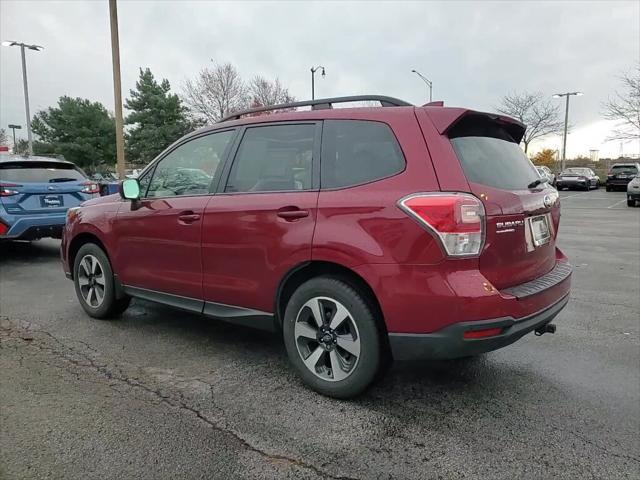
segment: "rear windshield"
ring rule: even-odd
[[[624,173],[629,174],[637,174],[638,172],[637,167],[634,165],[617,165],[612,167],[612,172],[616,174],[620,174]]]
[[[563,175],[589,175],[591,174],[590,170],[582,168],[569,168],[562,172]]]
[[[73,165],[56,162],[47,162],[28,161],[24,162],[14,162],[0,163],[0,180],[9,182],[24,183],[52,183],[84,180],[87,177]]]
[[[449,136],[456,154],[460,161],[467,179],[471,182],[507,190],[517,190],[526,189],[529,184],[540,178],[534,166],[506,129],[495,123],[484,119],[471,118],[461,120],[452,130]]]

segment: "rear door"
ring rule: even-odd
[[[319,149],[321,126],[316,122],[296,122],[250,126],[241,131],[239,144],[232,155],[218,193],[206,205],[202,236],[205,312],[216,316],[224,308],[224,315],[248,315],[247,309],[273,313],[273,303],[279,282],[292,267],[311,259],[311,249],[316,217],[319,186]]]
[[[500,289],[526,282],[541,276],[552,270],[556,263],[555,242],[559,221],[560,210],[557,191],[545,183],[534,185],[535,180],[541,180],[535,168],[519,146],[520,137],[523,130],[519,124],[509,124],[505,119],[483,114],[470,113],[465,115],[448,128],[442,140],[450,145],[451,163],[457,159],[468,184],[468,189],[483,202],[486,214],[485,246],[479,259],[479,267],[484,276],[496,287]],[[438,169],[448,168],[444,162],[434,162],[439,176]]]
[[[98,193],[98,187],[95,183],[88,181],[83,172],[70,163],[51,160],[20,160],[0,163],[0,183],[3,187],[3,193],[0,197],[0,201],[7,212],[12,215],[41,215],[64,213],[68,208],[76,206]]]

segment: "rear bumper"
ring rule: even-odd
[[[606,182],[606,186],[611,187],[626,187],[628,183],[633,179],[629,178],[627,179],[607,179]]]
[[[627,198],[631,200],[640,200],[640,191],[627,191]]]
[[[557,180],[556,185],[556,186],[560,188],[581,187],[586,187],[590,182],[587,180]]]
[[[554,304],[540,311],[526,317],[519,319],[508,317],[478,321],[456,323],[436,332],[429,334],[389,334],[389,340],[394,360],[425,359],[450,359],[474,355],[502,348],[515,342],[528,333],[552,321],[556,316],[567,304],[570,295],[567,294]],[[481,339],[464,339],[464,332],[478,330],[490,329],[491,328],[502,328],[502,332],[498,335]]]
[[[61,214],[40,216],[28,216],[14,217],[16,220],[10,227],[6,234],[0,238],[4,240],[15,240],[19,239],[24,240],[29,240],[47,237],[60,238],[66,219],[66,213]]]

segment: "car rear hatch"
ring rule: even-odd
[[[4,162],[0,163],[0,202],[6,211],[12,215],[32,215],[58,213],[62,213],[71,207],[77,206],[82,202],[90,198],[99,191],[98,185],[88,180],[81,170],[69,163],[52,160],[26,160]]]
[[[479,258],[479,270],[496,288],[503,289],[530,281],[546,274],[554,268],[556,261],[555,243],[560,216],[558,195],[555,189],[543,182],[533,165],[519,146],[525,127],[514,120],[495,115],[467,111],[443,130],[451,145],[469,185],[469,191],[482,201],[485,209],[485,243]],[[443,162],[435,162],[442,168]]]

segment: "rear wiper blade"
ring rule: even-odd
[[[532,189],[543,183],[547,183],[549,180],[546,178],[539,178],[532,182],[527,186],[528,189]]]
[[[65,182],[74,181],[77,179],[66,177],[61,177],[59,178],[53,178],[49,180],[49,183],[56,183]]]

